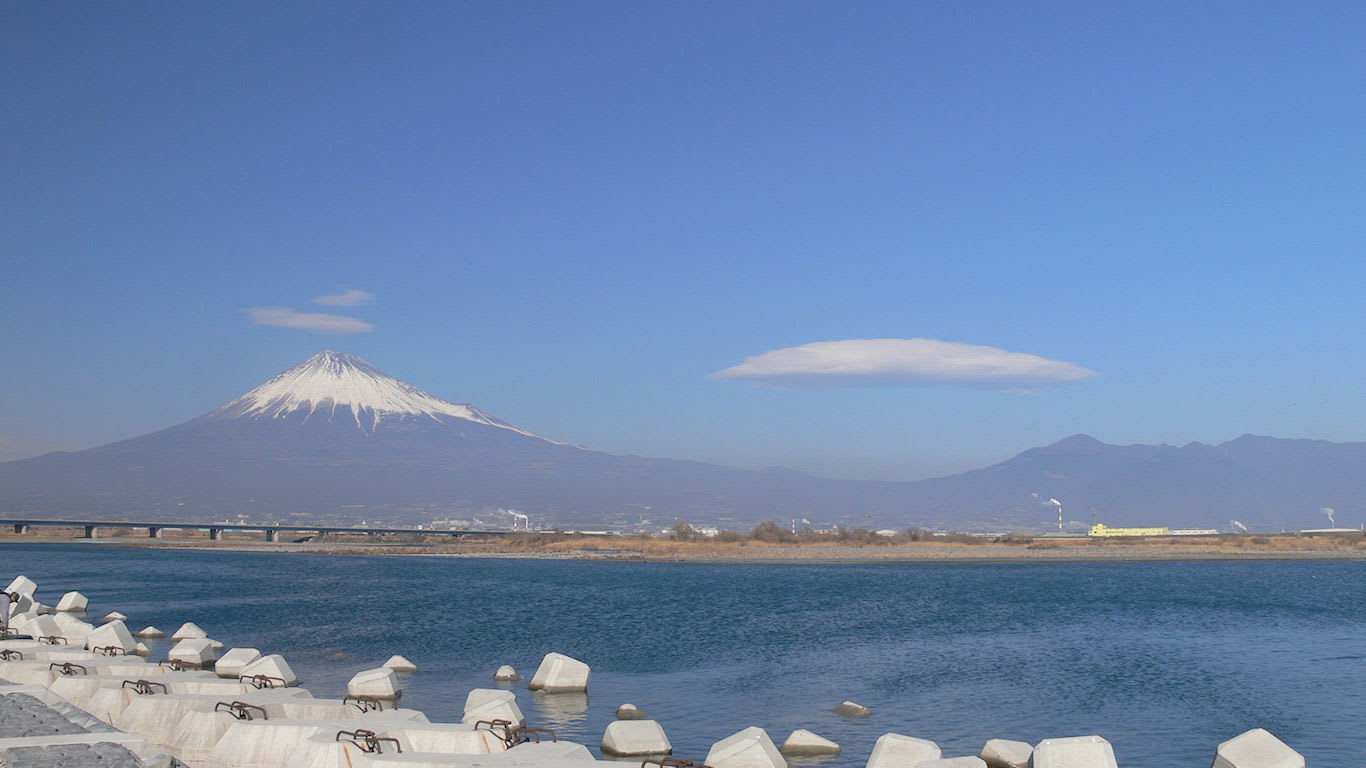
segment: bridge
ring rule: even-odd
[[[15,534],[26,534],[34,527],[83,528],[85,539],[98,539],[100,529],[145,529],[149,538],[161,538],[164,530],[207,531],[210,539],[214,541],[221,540],[225,532],[263,532],[267,542],[277,542],[281,532],[316,535],[329,533],[382,535],[391,534],[450,536],[455,539],[471,536],[501,536],[528,535],[530,531],[459,529],[435,529],[357,526],[341,526],[271,523],[114,521],[109,520],[0,518],[0,526],[12,526]]]

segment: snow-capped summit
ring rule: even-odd
[[[324,417],[329,421],[340,419],[353,420],[361,430],[373,431],[385,419],[428,418],[438,422],[460,419],[507,430],[532,437],[536,436],[490,416],[469,405],[451,403],[383,373],[355,355],[328,350],[319,353],[215,411],[211,416],[219,418],[284,418],[297,414],[310,418]]]

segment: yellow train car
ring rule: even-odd
[[[1163,536],[1170,535],[1170,527],[1109,527],[1104,524],[1095,524],[1089,530],[1088,535],[1092,537],[1122,537],[1145,536]]]

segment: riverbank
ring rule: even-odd
[[[1356,535],[1311,536],[1291,535],[1234,535],[1201,537],[1087,538],[1026,537],[995,539],[965,537],[942,540],[876,542],[820,541],[770,542],[747,539],[724,541],[703,538],[692,540],[630,536],[542,535],[482,537],[476,535],[454,540],[447,536],[394,535],[378,536],[314,536],[291,541],[265,542],[250,534],[229,534],[215,541],[197,531],[167,531],[161,539],[125,533],[84,540],[75,529],[51,529],[23,534],[0,533],[0,543],[85,542],[96,546],[378,555],[685,562],[758,563],[1039,562],[1243,560],[1366,560],[1366,538]]]

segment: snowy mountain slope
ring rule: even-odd
[[[469,405],[451,403],[381,372],[357,356],[328,350],[317,354],[208,415],[209,418],[284,418],[299,414],[305,418],[324,417],[329,421],[349,418],[361,430],[374,431],[384,419],[425,418],[441,423],[449,419],[460,419],[512,431],[530,437],[535,435],[496,419]]]

